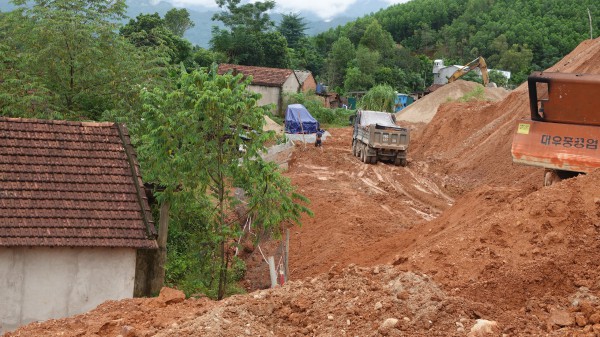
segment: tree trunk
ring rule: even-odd
[[[167,257],[166,258],[167,252],[166,246],[167,244],[168,230],[169,216],[170,204],[168,201],[164,201],[161,205],[160,210],[159,226],[157,244],[158,242],[158,249],[155,262],[156,272],[151,283],[151,292],[155,294],[159,293],[164,284],[165,278],[165,268]]]

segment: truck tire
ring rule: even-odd
[[[544,186],[549,186],[553,185],[553,184],[561,181],[561,180],[556,171],[551,169],[545,169],[544,176]]]
[[[377,162],[377,157],[376,155],[374,156],[370,156],[369,159],[369,163],[372,164],[376,164]]]
[[[356,140],[353,140],[352,151],[353,155],[356,157],[358,157],[358,148]]]
[[[367,158],[366,151],[367,153],[366,148],[366,147],[364,144],[361,148],[361,161],[365,163],[368,163]]]
[[[404,167],[407,166],[407,160],[406,158],[402,158],[401,161],[400,165]]]
[[[577,172],[560,170],[550,169],[545,169],[544,174],[544,186],[550,186],[561,181],[565,179],[569,179],[577,176],[581,174],[582,173]]]
[[[398,156],[397,156],[394,161],[394,165],[397,166],[401,166],[402,160],[402,158]]]

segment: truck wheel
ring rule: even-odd
[[[377,157],[376,155],[374,156],[370,156],[369,159],[370,159],[369,162],[371,164],[376,164],[377,162]]]
[[[402,158],[401,161],[400,165],[404,167],[407,166],[407,160],[406,158]]]
[[[398,157],[396,157],[394,161],[394,165],[399,166],[402,164],[402,158]]]
[[[361,149],[361,160],[362,162],[367,163],[366,146],[363,145]]]
[[[555,183],[560,182],[561,179],[560,178],[555,170],[550,169],[546,169],[544,173],[544,186],[550,186]]]
[[[545,169],[544,176],[544,186],[550,186],[561,181],[565,179],[569,179],[577,176],[583,173],[578,172],[568,171],[563,170]]]
[[[358,157],[358,151],[357,144],[356,140],[353,140],[352,151],[354,156],[357,157]]]

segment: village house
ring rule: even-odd
[[[300,88],[301,92],[302,92],[306,93],[311,91],[314,92],[316,91],[317,85],[316,81],[311,72],[306,70],[294,70],[295,74],[298,79],[299,82],[301,87]]]
[[[106,301],[133,297],[134,291],[143,292],[148,280],[139,257],[157,249],[156,233],[142,182],[138,163],[126,129],[123,125],[112,123],[92,123],[8,118],[0,117],[0,304],[0,333],[10,331],[24,324],[83,313]]]
[[[245,76],[252,76],[252,81],[248,89],[263,96],[257,103],[261,106],[271,104],[275,105],[275,113],[282,115],[285,109],[283,100],[284,94],[289,93],[293,94],[310,90],[316,88],[316,83],[311,73],[302,71],[295,71],[291,69],[272,68],[229,64],[220,64],[218,68],[218,73],[222,75],[228,72],[235,74],[241,73]],[[300,74],[302,81],[297,75]]]

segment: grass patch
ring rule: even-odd
[[[458,99],[458,103],[459,102],[481,101],[486,100],[485,95],[484,87],[480,86],[477,86],[476,88],[462,96],[462,97]]]

